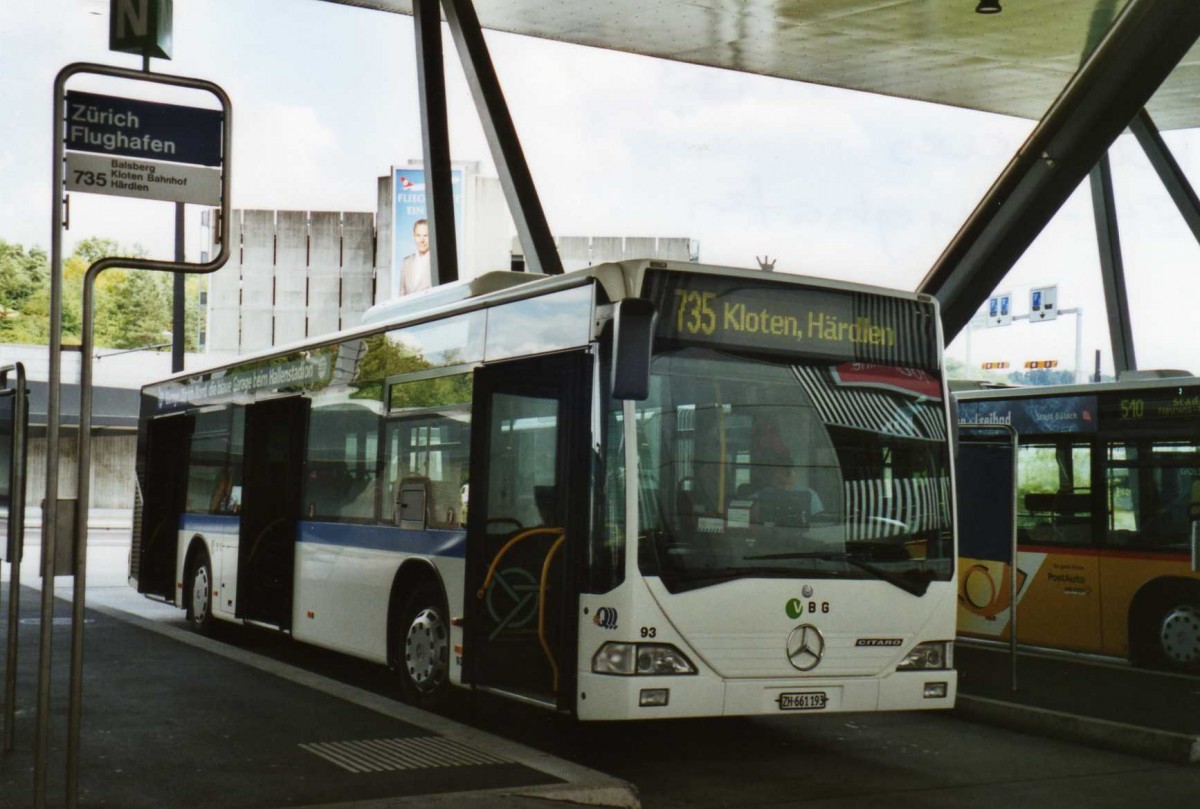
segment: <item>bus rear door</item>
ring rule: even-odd
[[[143,503],[141,534],[137,539],[137,570],[138,592],[174,601],[176,594],[176,568],[178,553],[180,522],[186,496],[190,443],[195,420],[193,415],[175,415],[152,420],[147,424],[146,448],[142,473]]]
[[[590,425],[590,356],[582,352],[485,366],[475,376],[467,559],[464,668],[466,681],[567,710],[573,705],[577,593],[575,570],[586,538],[589,468],[586,436]]]

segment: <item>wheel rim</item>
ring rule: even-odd
[[[420,691],[428,693],[434,690],[444,682],[446,675],[446,662],[448,658],[448,639],[444,624],[438,613],[433,608],[425,608],[416,615],[407,631],[405,641],[405,664],[410,680]]]
[[[207,565],[202,564],[197,569],[193,578],[192,599],[192,612],[193,620],[198,623],[202,622],[207,618],[210,604],[210,580]]]
[[[1163,653],[1171,661],[1178,664],[1194,664],[1200,661],[1200,608],[1190,605],[1182,605],[1169,610],[1164,617],[1161,627],[1160,636]]]

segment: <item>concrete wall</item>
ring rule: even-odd
[[[642,259],[656,259],[676,261],[698,261],[698,244],[689,238],[596,236],[560,236],[556,241],[565,272],[587,268],[604,262]],[[512,254],[517,257],[523,256],[523,248],[515,236],[512,240]]]
[[[135,478],[136,436],[133,432],[106,432],[94,433],[92,444],[92,465],[90,477],[90,506],[94,509],[131,509],[133,505]],[[27,472],[26,503],[31,508],[39,508],[45,494],[46,440],[44,436],[30,436]],[[72,498],[76,496],[77,436],[65,432],[60,438],[59,497]]]
[[[209,277],[207,348],[212,353],[249,353],[358,325],[365,310],[374,302],[374,215],[370,213],[251,210],[233,210],[228,228],[233,254],[226,266]],[[208,248],[214,255],[218,247],[215,243]]]

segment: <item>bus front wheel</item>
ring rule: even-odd
[[[210,634],[213,622],[212,611],[213,607],[212,588],[212,566],[206,551],[200,550],[194,559],[189,580],[187,618],[194,629],[203,634]]]
[[[441,706],[445,701],[449,688],[449,655],[450,639],[448,615],[438,587],[425,583],[416,588],[407,600],[398,622],[397,665],[401,685],[406,701],[421,708],[430,709]]]

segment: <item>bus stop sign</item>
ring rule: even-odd
[[[147,57],[171,59],[172,35],[172,0],[110,0],[109,50],[137,54]]]

